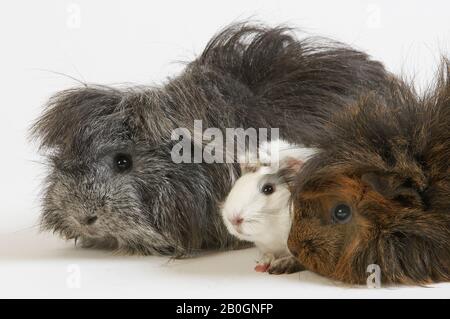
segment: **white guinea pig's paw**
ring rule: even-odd
[[[267,271],[270,274],[289,274],[304,270],[306,269],[299,263],[295,257],[291,256],[286,256],[272,261]]]
[[[262,256],[255,267],[255,271],[260,272],[266,272],[269,268],[272,262],[275,258],[276,257],[272,254],[270,253],[266,253],[262,255]]]

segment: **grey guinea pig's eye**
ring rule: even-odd
[[[351,207],[345,204],[339,204],[334,207],[332,211],[332,215],[333,221],[340,224],[344,224],[350,221],[352,216],[352,212]]]
[[[129,170],[132,166],[132,159],[130,155],[122,153],[118,153],[120,154],[116,154],[114,158],[114,164],[116,169],[120,172],[124,172]]]
[[[275,190],[275,185],[267,183],[266,185],[265,183],[261,189],[261,192],[265,195],[271,195]]]

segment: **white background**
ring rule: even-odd
[[[279,1],[234,1],[63,1],[59,0],[21,1],[0,1],[0,169],[0,297],[282,297],[292,298],[317,297],[450,297],[450,284],[435,285],[433,289],[393,287],[380,289],[350,288],[331,282],[308,272],[286,276],[272,276],[253,272],[255,249],[204,256],[196,259],[169,261],[165,258],[117,256],[102,251],[84,250],[46,234],[38,234],[36,226],[39,214],[39,191],[44,169],[36,152],[36,146],[27,140],[27,129],[40,112],[43,104],[54,92],[77,84],[70,76],[85,82],[108,84],[124,83],[155,84],[178,72],[183,67],[175,61],[188,61],[194,58],[216,31],[231,22],[251,17],[273,25],[283,23],[299,27],[308,34],[330,36],[366,51],[375,58],[384,62],[388,69],[414,78],[418,86],[425,87],[431,80],[441,53],[448,53],[450,45],[450,1],[384,1],[380,0],[364,1]]]

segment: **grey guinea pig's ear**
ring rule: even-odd
[[[41,148],[64,148],[71,144],[77,134],[81,134],[82,129],[88,128],[101,117],[106,117],[115,112],[121,100],[122,96],[120,91],[112,88],[99,86],[85,87],[74,88],[62,91],[56,94],[50,98],[43,113],[34,124],[31,128],[30,133],[32,138],[39,140]]]

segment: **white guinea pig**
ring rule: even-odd
[[[259,156],[265,163],[258,162],[254,164],[245,163],[241,164],[242,176],[238,179],[229,193],[222,207],[222,214],[224,222],[229,232],[240,239],[254,243],[262,255],[254,270],[262,272],[266,271],[272,274],[292,273],[304,269],[290,253],[287,247],[287,241],[291,225],[289,182],[301,168],[304,162],[315,153],[315,149],[293,145],[281,140],[278,140],[261,145]]]

